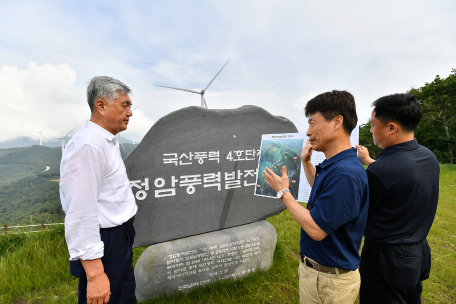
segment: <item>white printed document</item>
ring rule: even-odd
[[[289,133],[285,134],[268,134],[262,135],[261,149],[258,166],[257,180],[254,195],[276,198],[277,193],[268,185],[263,175],[263,171],[267,167],[279,176],[282,176],[282,166],[286,166],[289,183],[289,188],[290,192],[297,201],[302,202],[307,202],[311,191],[311,188],[307,180],[301,161],[300,157],[302,150],[308,139],[305,133]],[[311,161],[314,166],[318,165],[326,159],[323,152],[313,151]],[[359,143],[359,127],[357,126],[352,132],[350,139],[352,148]]]

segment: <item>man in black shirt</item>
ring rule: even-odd
[[[373,103],[374,109],[371,116],[372,132],[375,145],[384,149],[378,156],[376,161],[371,159],[365,147],[357,146],[359,157],[368,166],[367,170],[369,185],[369,209],[367,222],[364,234],[365,238],[361,256],[360,270],[361,278],[360,303],[421,303],[422,281],[428,278],[431,265],[431,253],[426,238],[434,219],[438,201],[440,168],[437,159],[430,150],[418,144],[414,136],[414,132],[421,118],[421,108],[415,96],[410,94],[395,94],[380,98]]]

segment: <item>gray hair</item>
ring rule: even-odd
[[[131,89],[127,85],[120,81],[111,77],[107,76],[96,76],[91,79],[87,88],[87,102],[92,112],[94,108],[96,101],[101,98],[107,102],[110,103],[119,97],[116,91],[119,91],[123,94],[131,94]]]

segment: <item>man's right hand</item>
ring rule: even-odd
[[[110,283],[108,278],[104,271],[103,265],[101,259],[91,260],[84,260],[80,259],[83,266],[87,276],[87,304],[104,304],[108,303],[110,296]]]
[[[107,276],[104,272],[103,274],[95,278],[88,280],[87,287],[87,304],[105,304],[109,302],[110,294],[110,283]]]
[[[362,162],[368,166],[372,163],[376,161],[369,156],[369,152],[367,148],[363,146],[359,145],[356,145],[356,147],[358,151],[358,156],[361,160]]]
[[[312,146],[309,140],[308,139],[301,153],[301,160],[303,164],[310,163],[312,154],[313,151]]]
[[[308,183],[312,188],[315,178],[315,169],[312,163],[311,162],[311,158],[313,151],[312,145],[311,144],[309,140],[308,139],[301,153],[301,159],[302,163]]]

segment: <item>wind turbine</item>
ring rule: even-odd
[[[205,107],[208,108],[204,96],[204,94],[208,88],[212,83],[215,79],[220,73],[229,61],[229,59],[227,62],[222,68],[209,83],[204,89],[200,91],[201,92],[191,90],[178,88],[165,86],[158,85],[154,85],[156,86],[173,89],[178,90],[185,91],[193,93],[200,94],[201,96],[201,107]]]
[[[36,131],[32,131],[30,132],[39,133],[40,139],[40,146],[42,146],[42,133],[47,126],[47,124],[40,132]]]
[[[74,128],[69,132],[66,135],[58,137],[60,139],[61,139],[62,155],[63,155],[65,143],[65,138],[72,132],[77,128],[80,126],[78,124],[78,126]]]

